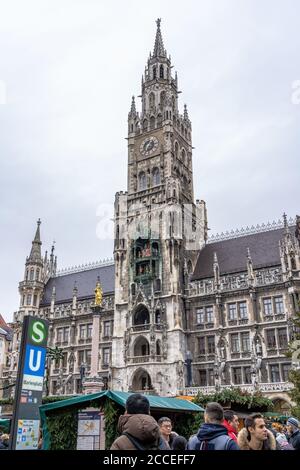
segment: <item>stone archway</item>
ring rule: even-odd
[[[142,304],[141,303],[136,309],[133,315],[133,325],[140,325],[149,324],[150,322],[150,317],[149,312],[146,306]]]
[[[133,347],[133,356],[137,357],[138,356],[140,357],[145,356],[149,356],[150,352],[150,346],[148,340],[143,336],[139,336],[136,340]]]
[[[273,398],[272,400],[274,404],[274,412],[276,412],[280,413],[284,415],[290,415],[291,409],[291,403],[286,399],[282,397],[275,397],[277,398]]]
[[[151,390],[153,389],[152,384],[151,378],[149,374],[145,369],[141,368],[133,373],[131,389],[133,391],[144,391]]]

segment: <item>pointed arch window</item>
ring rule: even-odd
[[[164,69],[163,65],[160,65],[159,71],[159,75],[162,80],[164,77]]]
[[[153,72],[153,79],[156,79],[157,75],[157,73],[156,66],[154,66],[152,70]]]
[[[146,176],[145,172],[141,172],[139,175],[139,190],[145,190],[147,186],[146,181]]]
[[[149,98],[149,106],[150,108],[154,108],[155,104],[155,97],[154,93],[150,93]]]
[[[175,99],[173,95],[172,97],[172,108],[174,112],[175,110]]]
[[[148,127],[148,122],[146,118],[143,122],[143,130],[146,131],[147,131]]]
[[[162,115],[160,114],[158,114],[157,119],[157,125],[159,128],[162,124]]]
[[[160,172],[158,168],[156,166],[153,170],[152,175],[152,180],[153,186],[159,185],[160,183]]]
[[[182,161],[185,165],[186,162],[186,153],[184,149],[182,149],[181,155]]]
[[[29,280],[32,281],[34,280],[34,269],[31,269],[30,271],[30,275]]]
[[[177,142],[175,142],[175,157],[178,158],[179,152],[179,147]]]
[[[162,91],[160,94],[160,102],[161,106],[164,106],[165,102],[165,99],[166,95],[165,91]]]
[[[152,131],[155,127],[155,117],[153,116],[151,116],[150,121],[150,128]]]
[[[38,268],[36,271],[36,281],[39,281],[40,274],[40,270]]]

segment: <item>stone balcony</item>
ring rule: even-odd
[[[292,383],[287,382],[278,382],[274,383],[259,383],[258,387],[258,391],[262,393],[285,392],[290,391],[293,387]],[[193,387],[185,388],[183,392],[184,395],[195,396],[199,393],[202,393],[206,395],[215,393],[216,389],[215,386],[205,386],[201,387]],[[228,388],[239,388],[244,391],[251,393],[253,393],[254,389],[252,384],[241,384],[237,385],[221,385],[221,391]]]
[[[161,362],[162,360],[162,356],[155,355],[155,356],[146,355],[144,356],[136,356],[128,357],[127,360],[129,364],[140,364],[147,363],[152,362],[150,363],[157,362]]]
[[[149,323],[150,324],[145,324],[133,325],[130,329],[131,333],[146,332],[150,331],[151,324]],[[160,331],[163,329],[163,325],[162,323],[158,323],[153,325],[155,331]]]

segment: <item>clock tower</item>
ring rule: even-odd
[[[154,48],[148,59],[141,85],[141,112],[137,111],[134,96],[128,118],[128,192],[117,192],[115,200],[115,316],[112,352],[112,389],[119,390],[149,391],[161,395],[174,395],[184,388],[185,375],[184,364],[186,357],[186,320],[188,313],[188,281],[200,248],[205,244],[207,228],[205,202],[200,200],[194,204],[192,158],[192,129],[186,105],[181,115],[178,108],[178,92],[177,72],[173,78],[171,60],[164,47],[160,25],[162,20],[158,19]]]

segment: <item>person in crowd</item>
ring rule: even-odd
[[[257,413],[251,415],[245,419],[245,426],[238,434],[237,442],[241,450],[276,450],[276,440],[271,431],[267,429],[265,422],[262,415]]]
[[[237,443],[230,437],[229,437],[227,429],[222,424],[224,420],[224,414],[222,406],[214,402],[212,402],[207,404],[204,415],[205,422],[199,429],[198,433],[190,438],[187,445],[187,450],[239,450]]]
[[[1,433],[0,442],[0,450],[4,450],[8,449],[9,445],[9,434],[3,433],[2,435]]]
[[[120,416],[118,424],[118,431],[120,435],[113,443],[110,450],[154,450],[156,449],[167,450],[168,448],[161,436],[159,426],[155,419],[150,414],[150,406],[149,401],[146,396],[136,393],[129,396],[126,402],[124,415]]]
[[[276,441],[278,445],[278,448],[276,445],[276,450],[294,450],[293,446],[288,442],[287,438],[284,433],[278,432],[277,431]]]
[[[160,432],[162,437],[166,443],[169,449],[171,448],[172,441],[175,436],[174,437],[174,432],[172,432],[172,423],[169,417],[162,417],[158,420],[158,424],[160,428]]]
[[[224,426],[225,426],[228,432],[228,436],[231,438],[236,442],[237,442],[237,437],[239,424],[239,420],[237,415],[231,410],[224,410],[224,420],[222,424]]]
[[[186,449],[187,441],[183,436],[176,435],[173,439],[171,444],[171,448],[172,450],[176,450],[181,451]]]
[[[288,442],[292,445],[295,450],[300,450],[300,439],[299,422],[296,418],[292,417],[289,417],[287,421]]]

